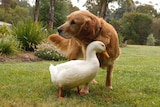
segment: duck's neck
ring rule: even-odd
[[[96,51],[91,50],[87,50],[86,56],[86,60],[89,61],[94,61],[92,60],[98,61],[96,54]]]

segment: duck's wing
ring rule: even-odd
[[[61,86],[65,86],[69,88],[76,86],[80,84],[84,81],[89,81],[87,80],[93,77],[91,76],[95,76],[91,74],[93,73],[89,73],[95,70],[95,71],[97,70],[93,67],[91,67],[91,65],[85,61],[77,60],[75,61],[69,61],[69,64],[68,62],[66,63],[60,64],[56,66],[58,70],[57,81],[60,87]],[[85,78],[88,77],[90,78]]]
[[[95,62],[95,64],[91,63],[86,62],[88,61],[82,60],[70,60],[72,61],[68,61],[68,62],[56,65],[56,66],[58,73],[62,71],[68,72],[72,72],[77,71],[77,73],[80,72],[87,72],[96,68],[98,68],[98,66]]]
[[[72,60],[61,64],[56,65],[57,70],[60,71],[68,69],[73,69],[77,67],[77,66],[81,66],[85,64],[87,62],[83,60]]]

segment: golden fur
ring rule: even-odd
[[[74,60],[80,57],[82,57],[82,52],[81,48],[82,49],[80,44],[78,43],[79,42],[74,39],[75,38],[67,39],[66,39],[57,34],[53,34],[48,37],[51,42],[52,40],[53,45],[57,47],[61,53],[62,53],[68,57],[68,60]]]
[[[59,35],[55,34],[49,36],[49,38],[52,42],[54,45],[58,46],[59,49],[68,56],[69,60],[74,59],[76,59],[81,56],[81,53],[85,59],[85,51],[88,44],[94,40],[101,41],[106,45],[106,51],[108,52],[109,56],[109,58],[105,57],[102,53],[97,55],[100,62],[101,67],[107,69],[106,83],[106,87],[112,89],[112,76],[114,61],[119,57],[120,53],[119,42],[116,30],[115,31],[114,27],[101,18],[99,18],[91,13],[87,11],[79,10],[81,11],[76,11],[71,13],[67,18],[66,22],[58,28]]]

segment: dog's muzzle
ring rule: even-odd
[[[57,29],[57,30],[60,35],[62,33],[62,29],[60,28]]]

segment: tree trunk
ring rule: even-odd
[[[107,15],[106,12],[107,14],[108,4],[108,0],[101,0],[101,4],[100,13],[100,17],[101,17],[106,20],[107,19]]]
[[[53,24],[54,18],[54,11],[55,1],[57,0],[50,0],[50,5],[49,16],[49,20],[48,29],[52,30],[53,28],[53,26],[54,22]]]
[[[36,0],[35,3],[34,16],[34,22],[38,22],[39,9],[39,0]]]

